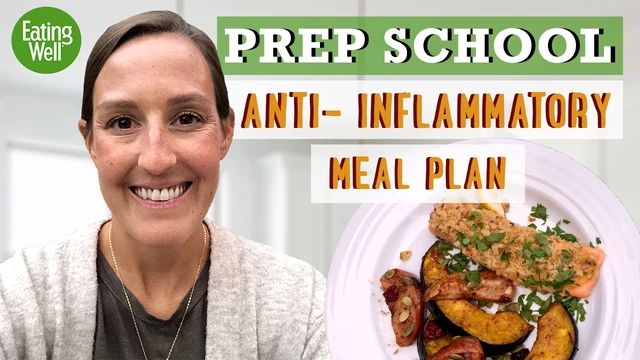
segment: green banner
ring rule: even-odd
[[[501,75],[622,75],[623,17],[218,17],[217,45],[224,72],[233,75]]]

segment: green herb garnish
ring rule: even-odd
[[[470,260],[468,257],[461,253],[457,253],[453,254],[449,253],[446,253],[444,258],[440,262],[446,267],[449,273],[455,273],[464,271],[469,266]]]
[[[535,236],[536,241],[543,245],[548,245],[548,241],[547,236],[543,233],[536,233]]]
[[[480,271],[476,270],[472,270],[474,271],[468,271],[463,274],[465,275],[467,282],[468,280],[467,286],[468,288],[472,288],[476,287],[480,284],[481,280]]]
[[[536,204],[538,205],[532,206],[530,216],[534,218],[537,218],[543,220],[543,225],[545,224],[548,216],[547,214],[547,210],[545,206],[541,204]]]
[[[538,296],[536,290],[527,295],[519,295],[518,302],[521,307],[520,315],[527,321],[534,321],[536,316],[544,314],[553,302],[558,302],[562,303],[569,313],[574,319],[577,322],[586,320],[586,311],[583,304],[588,303],[588,301],[577,298],[569,296],[562,296],[557,294],[550,296],[543,300],[540,296]]]
[[[496,243],[502,241],[505,237],[506,233],[502,232],[503,233],[493,233],[487,236],[486,239],[488,242],[492,243]]]
[[[583,322],[586,318],[586,313],[585,304],[588,304],[588,300],[585,300],[574,297],[568,296],[564,296],[555,295],[553,300],[561,302],[572,317],[576,322]]]
[[[552,229],[547,228],[548,235],[556,235],[560,237],[562,239],[569,242],[576,242],[578,241],[575,235],[566,232],[562,229],[560,225],[561,223],[568,224],[570,223],[570,221],[565,219],[563,219],[557,223],[556,222],[556,226]]]
[[[471,242],[472,241],[468,238],[467,238],[465,234],[461,232],[456,233],[456,237],[457,241],[462,245],[460,246],[468,246]]]
[[[472,221],[480,220],[482,219],[482,215],[480,211],[476,210],[474,210],[467,216],[467,220]]]
[[[501,254],[501,260],[504,261],[508,261],[511,256],[511,253],[507,251],[503,251]]]
[[[572,242],[576,242],[578,241],[574,234],[566,233],[558,236],[565,241]]]
[[[437,244],[437,250],[441,252],[446,253],[452,250],[453,248],[453,246],[444,241],[440,240]]]

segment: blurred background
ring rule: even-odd
[[[107,26],[136,13],[153,9],[167,9],[179,13],[189,22],[203,30],[215,41],[217,16],[492,16],[574,16],[578,15],[605,16],[624,16],[624,140],[560,140],[540,142],[562,151],[588,167],[607,184],[627,208],[637,224],[640,219],[640,194],[637,185],[640,174],[640,124],[635,118],[640,111],[640,13],[633,2],[612,1],[552,1],[518,2],[498,0],[440,2],[397,0],[392,2],[328,0],[313,2],[290,0],[238,0],[225,2],[178,0],[113,0],[108,2],[48,1],[27,1],[2,4],[0,23],[0,115],[0,261],[31,244],[56,240],[89,222],[110,216],[100,193],[95,169],[86,152],[76,126],[80,113],[82,81],[85,63],[92,46]],[[220,186],[210,213],[215,220],[239,234],[270,245],[280,251],[308,261],[326,274],[334,251],[343,229],[358,206],[353,204],[310,204],[309,154],[311,143],[323,143],[315,140],[236,140],[222,165]],[[12,51],[9,39],[15,22],[27,11],[38,6],[55,6],[67,12],[77,21],[82,33],[82,49],[76,61],[68,68],[56,74],[42,75],[31,72],[18,63]]]

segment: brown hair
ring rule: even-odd
[[[214,87],[217,111],[223,121],[228,117],[230,109],[227,90],[219,59],[214,43],[204,32],[185,21],[177,14],[170,11],[149,11],[132,16],[109,27],[96,42],[89,56],[85,71],[81,114],[81,118],[87,121],[87,128],[92,129],[93,103],[93,92],[96,80],[107,59],[124,43],[135,38],[147,35],[163,33],[169,33],[183,36],[191,40],[198,48],[209,66]],[[227,130],[224,125],[222,130]]]

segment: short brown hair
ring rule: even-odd
[[[204,32],[185,21],[177,14],[170,11],[149,11],[132,16],[109,27],[96,42],[89,56],[85,71],[81,114],[81,118],[87,121],[87,128],[92,129],[93,103],[93,93],[96,79],[107,60],[121,45],[132,39],[147,35],[165,33],[176,34],[190,39],[198,48],[209,66],[213,83],[217,110],[222,120],[227,118],[230,110],[227,90],[216,48],[213,42]],[[223,130],[227,129],[223,126]]]

